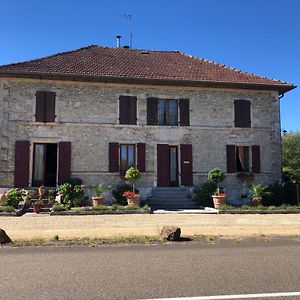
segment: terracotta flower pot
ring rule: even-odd
[[[7,205],[7,196],[3,194],[1,194],[0,197],[0,206],[4,206]]]
[[[137,195],[133,196],[127,197],[127,204],[130,206],[136,205],[139,206],[140,200],[140,195]]]
[[[39,213],[41,212],[41,205],[33,205],[33,211],[38,214]]]
[[[212,198],[213,196],[214,207],[218,209],[220,206],[224,204],[227,196],[227,194],[223,194],[219,195],[213,195]]]
[[[262,198],[258,196],[254,197],[252,197],[252,203],[251,201],[252,206],[257,206],[261,205]]]
[[[92,197],[93,205],[94,206],[102,205],[104,204],[104,200],[103,196],[99,196],[95,197]]]

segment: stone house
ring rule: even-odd
[[[193,186],[206,180],[208,171],[217,166],[226,173],[226,190],[232,199],[240,196],[241,182],[237,176],[240,172],[254,174],[254,181],[267,182],[281,179],[280,115],[279,104],[282,94],[296,87],[288,83],[251,74],[176,51],[159,51],[102,47],[93,45],[84,48],[30,61],[0,66],[0,113],[1,117],[0,168],[0,186],[28,187],[42,185],[55,186],[71,177],[79,177],[87,184],[99,182],[114,185],[129,166],[136,166],[143,174],[138,185],[143,195],[148,195],[153,187]]]

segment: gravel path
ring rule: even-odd
[[[51,216],[44,214],[38,214],[29,213],[21,217],[0,217],[0,228],[4,229],[13,240],[19,240],[39,238],[53,238],[56,234],[61,238],[76,238],[91,237],[89,238],[104,237],[142,235],[154,236],[158,235],[163,225],[175,225],[181,227],[183,236],[200,235],[212,235],[231,236],[272,235],[289,236],[300,235],[300,215],[198,215],[176,215],[172,214],[156,215],[108,215],[86,216]]]

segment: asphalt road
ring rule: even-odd
[[[186,242],[158,245],[129,245],[86,247],[22,247],[18,248],[0,247],[0,299],[145,299],[216,295],[248,294],[286,292],[300,292],[300,238],[282,240],[262,241],[253,240],[249,242],[226,241],[213,244]],[[271,299],[300,299],[300,295],[296,297],[278,297]]]

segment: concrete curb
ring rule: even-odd
[[[134,210],[127,210],[129,211],[123,210],[109,210],[105,211],[98,210],[100,211],[94,210],[88,210],[86,211],[63,211],[51,212],[50,215],[53,216],[64,216],[89,215],[119,215],[138,214],[150,214],[151,212],[152,211]]]
[[[298,209],[296,210],[225,210],[223,211],[221,210],[220,209],[219,214],[260,214],[264,215],[269,214],[300,214],[300,210]]]

